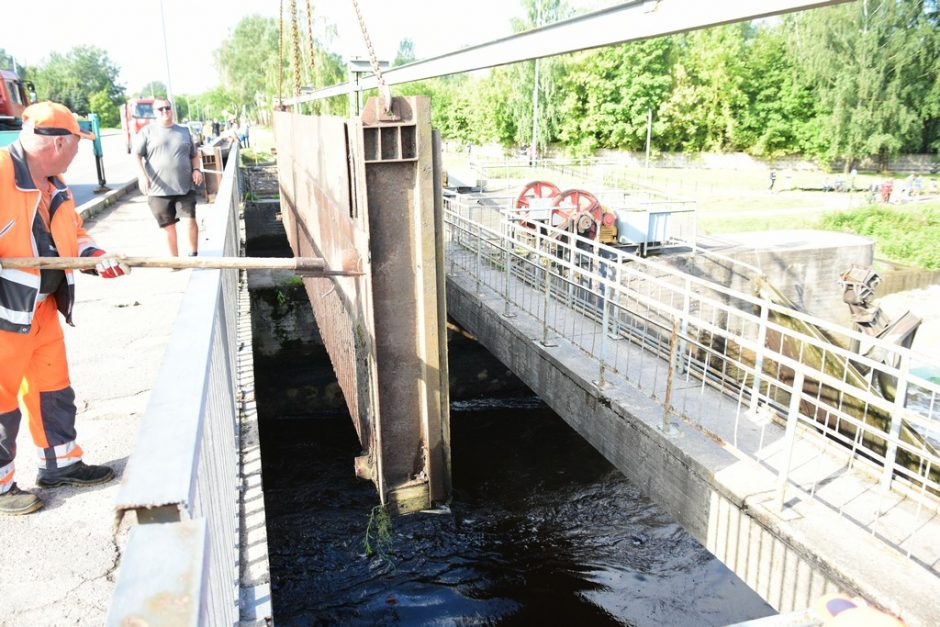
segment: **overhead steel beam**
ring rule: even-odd
[[[471,47],[383,72],[387,84],[399,84],[465,72],[659,36],[685,32],[718,25],[761,18],[791,12],[839,4],[850,0],[640,0],[619,5],[501,39]],[[351,82],[328,87],[291,99],[284,99],[285,104],[294,104],[351,93],[358,89],[368,89],[377,87],[377,78],[373,75],[361,79],[357,84]]]

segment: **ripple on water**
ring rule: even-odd
[[[477,401],[456,406],[451,416],[454,494],[450,515],[417,514],[394,519],[389,550],[380,557],[367,557],[362,543],[370,511],[377,499],[373,486],[352,476],[352,459],[360,449],[349,420],[267,421],[262,426],[265,489],[275,618],[280,625],[341,624],[463,624],[718,625],[771,614],[772,610],[654,505],[537,398],[514,401]]]

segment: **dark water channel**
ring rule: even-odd
[[[277,369],[256,365],[261,423],[263,466],[275,623],[279,625],[417,624],[462,625],[720,625],[771,614],[771,608],[654,505],[640,495],[620,473],[536,397],[522,393],[510,398],[466,398],[454,402],[451,415],[454,497],[449,513],[413,515],[394,519],[386,544],[372,536],[379,553],[367,557],[364,542],[371,511],[378,501],[373,485],[353,475],[353,457],[361,452],[351,421],[342,411],[266,416],[264,388],[277,389]],[[451,349],[451,373],[478,368],[477,357]],[[303,362],[314,378],[332,374],[323,352]],[[299,369],[280,359],[279,364],[297,378]]]

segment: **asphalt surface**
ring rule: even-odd
[[[191,272],[136,268],[129,276],[109,280],[79,273],[76,279],[75,327],[64,325],[72,385],[76,392],[78,441],[84,450],[86,463],[111,465],[118,476],[108,484],[83,488],[36,489],[37,456],[26,423],[19,431],[15,480],[21,488],[34,491],[45,501],[45,507],[32,515],[0,518],[0,543],[4,548],[0,578],[0,626],[104,625],[116,579],[120,553],[126,540],[126,526],[115,529],[114,503],[127,461],[137,445],[136,436]],[[117,190],[82,207],[87,227],[102,248],[131,256],[165,255],[165,238],[154,222],[144,198],[135,192],[114,203],[125,192]]]
[[[92,142],[88,141],[82,142],[78,153],[64,176],[74,195],[78,207],[104,196],[109,190],[120,189],[124,184],[136,180],[137,169],[132,155],[127,154],[124,138],[120,131],[104,131],[101,138],[106,186],[107,190],[100,191]]]

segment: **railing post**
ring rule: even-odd
[[[751,391],[750,405],[748,410],[752,415],[757,411],[759,398],[766,339],[769,314],[769,310],[766,301],[761,303],[761,308],[756,350],[755,354],[754,379]],[[742,381],[742,385],[746,382]]]
[[[687,275],[684,280],[683,306],[680,331],[679,350],[679,355],[685,355],[687,348],[687,342],[685,338],[688,337],[688,333],[691,293],[691,279]],[[684,361],[680,358],[678,366],[680,375],[685,373]]]
[[[670,341],[670,349],[667,373],[667,380],[663,403],[664,408],[662,430],[666,435],[672,435],[676,432],[670,423],[672,385],[675,366],[676,350],[677,349],[678,323],[674,318]]]
[[[784,451],[781,468],[778,474],[776,502],[777,512],[782,511],[785,500],[786,484],[788,480],[794,442],[796,434],[796,430],[805,376],[802,370],[796,370],[794,377],[788,411],[784,443]]]
[[[886,443],[886,449],[884,467],[881,479],[881,492],[886,495],[890,489],[897,453],[898,444],[907,394],[910,360],[909,353],[902,353],[898,369],[899,372],[894,403],[894,410],[891,414],[891,424]]]
[[[514,226],[512,220],[505,220],[504,237],[503,243],[505,254],[505,261],[504,266],[505,270],[504,289],[504,299],[505,303],[504,308],[503,317],[508,318],[516,317],[511,311],[510,298],[510,282],[511,278],[512,248],[514,240]]]
[[[598,359],[599,361],[599,371],[598,380],[593,382],[599,389],[603,389],[606,385],[605,377],[605,373],[607,338],[607,333],[609,322],[609,298],[605,296],[603,300],[602,325],[600,336],[600,343]]]
[[[543,335],[541,344],[546,347],[552,347],[557,345],[548,341],[548,310],[550,299],[551,278],[550,273],[551,260],[546,251],[542,251],[545,246],[545,237],[540,234],[538,239],[539,265],[542,265],[540,260],[544,259],[545,263],[544,268],[545,277],[544,288],[543,313]]]
[[[476,289],[477,295],[481,293],[482,256],[482,224],[479,220],[476,225],[477,229],[477,261],[476,284]]]

